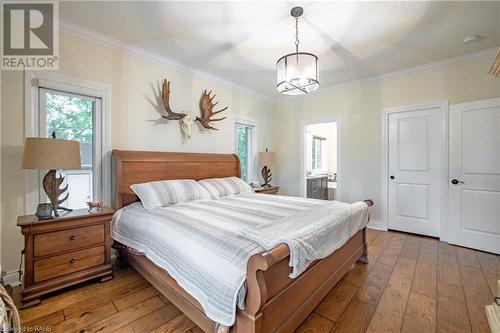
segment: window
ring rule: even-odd
[[[100,200],[101,196],[99,192],[99,179],[95,162],[99,160],[100,150],[100,140],[97,136],[96,125],[101,106],[101,99],[99,98],[67,93],[62,91],[40,88],[39,93],[39,136],[50,137],[55,132],[57,138],[80,141],[81,170],[63,170],[66,177],[65,181],[68,185],[69,198],[63,205],[69,208],[76,209],[85,207],[85,202],[91,200]]]
[[[236,122],[235,135],[235,151],[240,160],[241,173],[241,177],[244,181],[248,183],[252,182],[253,174],[253,164],[255,157],[255,150],[254,146],[255,134],[255,125],[247,122]]]
[[[108,206],[112,205],[111,148],[110,111],[111,107],[111,86],[97,82],[85,80],[51,71],[25,71],[25,137],[49,137],[55,131],[58,138],[78,140],[81,144],[81,170],[63,170],[68,184],[69,198],[63,205],[69,208],[78,208],[85,207],[86,200],[101,201]],[[39,202],[46,202],[46,197],[41,185],[41,181],[46,171],[33,171],[26,172],[25,212],[30,215],[36,208]]]
[[[311,170],[326,170],[326,156],[325,156],[327,152],[326,147],[326,138],[317,136],[312,136],[311,163],[312,161]]]

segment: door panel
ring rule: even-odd
[[[500,192],[475,190],[462,190],[462,198],[461,202],[462,206],[462,217],[461,215],[462,226],[461,226],[464,231],[472,231],[480,233],[500,235],[500,222],[499,218],[500,214]],[[482,218],[478,219],[478,215],[477,212],[481,212]]]
[[[494,138],[498,138],[500,109],[491,109],[468,111],[462,113],[463,135],[463,152],[462,156],[463,162],[463,174],[500,174],[500,155],[499,142]]]
[[[399,137],[398,144],[399,170],[406,171],[427,171],[428,169],[428,128],[428,117],[421,117],[417,118],[398,119],[398,133]]]
[[[398,190],[397,205],[397,212],[399,217],[403,217],[424,219],[428,219],[428,215],[429,195],[428,191],[429,185],[427,184],[407,184],[399,183],[397,186]]]
[[[432,236],[439,236],[441,208],[441,153],[442,109],[437,107],[410,110],[389,114],[389,213],[388,227],[392,229]]]
[[[449,198],[449,242],[455,244],[495,253],[500,254],[500,99],[493,99],[453,105],[450,109],[450,158],[449,165],[450,169]]]

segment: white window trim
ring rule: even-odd
[[[57,90],[65,92],[101,98],[102,124],[95,124],[100,127],[102,135],[101,149],[101,164],[97,163],[98,172],[101,176],[101,186],[102,200],[105,205],[111,206],[112,202],[111,152],[111,86],[96,82],[81,79],[53,72],[43,71],[25,71],[25,137],[39,137],[39,87]],[[39,171],[26,171],[25,180],[25,214],[31,214],[35,211],[39,201],[41,187],[39,175]]]
[[[258,130],[257,121],[242,117],[238,116],[234,116],[233,136],[234,143],[233,150],[236,155],[236,125],[239,124],[253,127],[252,128],[251,141],[252,142],[250,151],[249,156],[251,156],[249,163],[249,173],[250,171],[249,180],[250,184],[260,183],[258,175],[258,159],[257,161],[258,145],[257,147],[258,141],[257,139],[258,135]]]

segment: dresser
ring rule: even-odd
[[[308,177],[307,180],[307,197],[310,198],[320,199],[324,200],[328,200],[328,176],[324,175],[326,176],[318,176]]]
[[[22,293],[23,308],[40,303],[40,296],[90,279],[99,278],[101,282],[112,279],[113,275],[111,260],[110,222],[114,213],[113,209],[105,207],[101,210],[88,212],[87,208],[61,214],[58,218],[47,220],[37,220],[35,215],[20,216],[17,222],[25,239],[24,287]]]

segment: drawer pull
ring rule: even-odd
[[[70,238],[70,240],[75,240],[76,238],[76,236],[75,235],[71,235]]]
[[[75,258],[71,258],[69,261],[70,264],[72,264],[76,262],[76,259]]]

